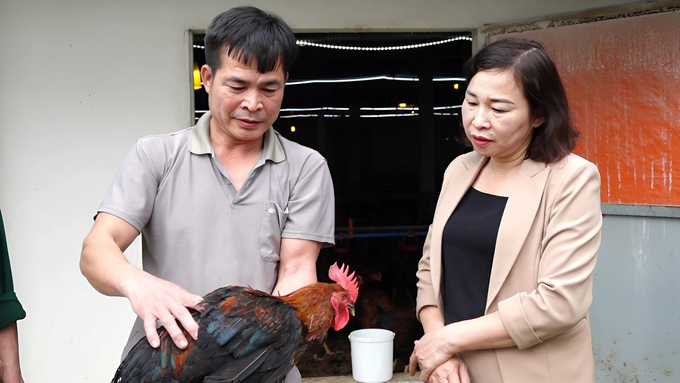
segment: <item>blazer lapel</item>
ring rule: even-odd
[[[487,299],[485,313],[488,313],[489,307],[495,298],[508,275],[530,231],[544,192],[546,182],[550,172],[544,164],[527,159],[523,163],[517,179],[510,193],[501,221],[496,243]]]
[[[445,189],[442,192],[440,203],[433,220],[433,231],[430,254],[437,254],[440,256],[433,256],[430,260],[430,267],[435,295],[438,298],[440,294],[442,268],[441,267],[441,247],[444,227],[451,215],[462,198],[474,181],[476,177],[488,158],[477,155],[466,158],[463,162],[464,171],[452,174]]]

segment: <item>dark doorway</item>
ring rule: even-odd
[[[336,247],[322,250],[318,263],[318,279],[327,281],[328,269],[333,262],[349,264],[362,278],[356,316],[341,332],[329,331],[328,344],[332,351],[343,351],[299,366],[304,377],[351,374],[348,333],[356,328],[379,327],[395,330],[395,357],[400,358],[394,369],[402,372],[415,339],[420,338],[422,329],[415,318],[416,272],[427,228],[431,222],[445,169],[455,157],[470,150],[459,123],[459,112],[465,86],[461,69],[472,53],[470,33],[450,33],[301,33],[296,35],[300,44],[300,54],[290,73],[280,115],[273,127],[285,137],[319,151],[328,161],[336,192]],[[194,35],[194,57],[199,67],[204,64],[203,35]],[[199,88],[195,94],[197,119],[208,107],[205,91]]]

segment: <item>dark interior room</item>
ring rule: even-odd
[[[355,329],[373,327],[390,329],[396,333],[394,343],[395,371],[404,371],[415,340],[423,334],[415,316],[416,272],[428,226],[431,222],[445,169],[455,157],[470,150],[459,122],[459,113],[465,85],[461,70],[472,52],[470,34],[461,32],[401,33],[298,33],[299,55],[290,72],[279,117],[273,127],[284,137],[317,150],[327,159],[334,184],[336,204],[336,247],[322,249],[317,264],[319,281],[327,281],[328,268],[335,262],[348,264],[360,277],[361,281],[355,316],[341,332],[330,331],[327,342],[329,350],[320,352],[317,359],[298,366],[305,377],[351,374],[348,334]],[[200,67],[204,64],[203,35],[197,33],[193,38],[195,63]],[[195,89],[196,120],[208,109],[205,89]]]

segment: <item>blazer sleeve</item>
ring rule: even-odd
[[[541,246],[542,252],[538,267],[537,289],[530,292],[522,292],[498,303],[498,309],[504,325],[519,349],[525,349],[560,334],[567,332],[585,318],[592,302],[592,291],[593,273],[600,244],[602,220],[600,200],[600,177],[596,166],[576,156],[570,156],[568,160],[574,163],[565,165],[565,175],[551,205],[545,213],[547,217]]]
[[[417,286],[416,315],[420,321],[420,311],[427,306],[438,306],[438,297],[435,296],[431,274],[430,265],[430,249],[432,234],[432,225],[430,225],[426,239],[423,248],[423,255],[418,265],[418,270],[416,274],[418,279]]]
[[[423,254],[418,266],[418,270],[416,274],[418,280],[417,285],[416,316],[420,321],[420,311],[427,306],[439,306],[439,300],[434,291],[433,283],[440,283],[432,280],[430,265],[431,253],[431,245],[434,225],[430,225],[423,249]],[[445,172],[441,191],[440,192],[434,215],[436,216],[440,206],[441,201],[448,187],[452,180],[452,174],[456,168],[460,163],[458,159],[454,159]]]

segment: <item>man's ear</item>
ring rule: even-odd
[[[201,67],[201,78],[205,89],[208,94],[210,93],[212,82],[212,72],[211,67],[206,64]]]

